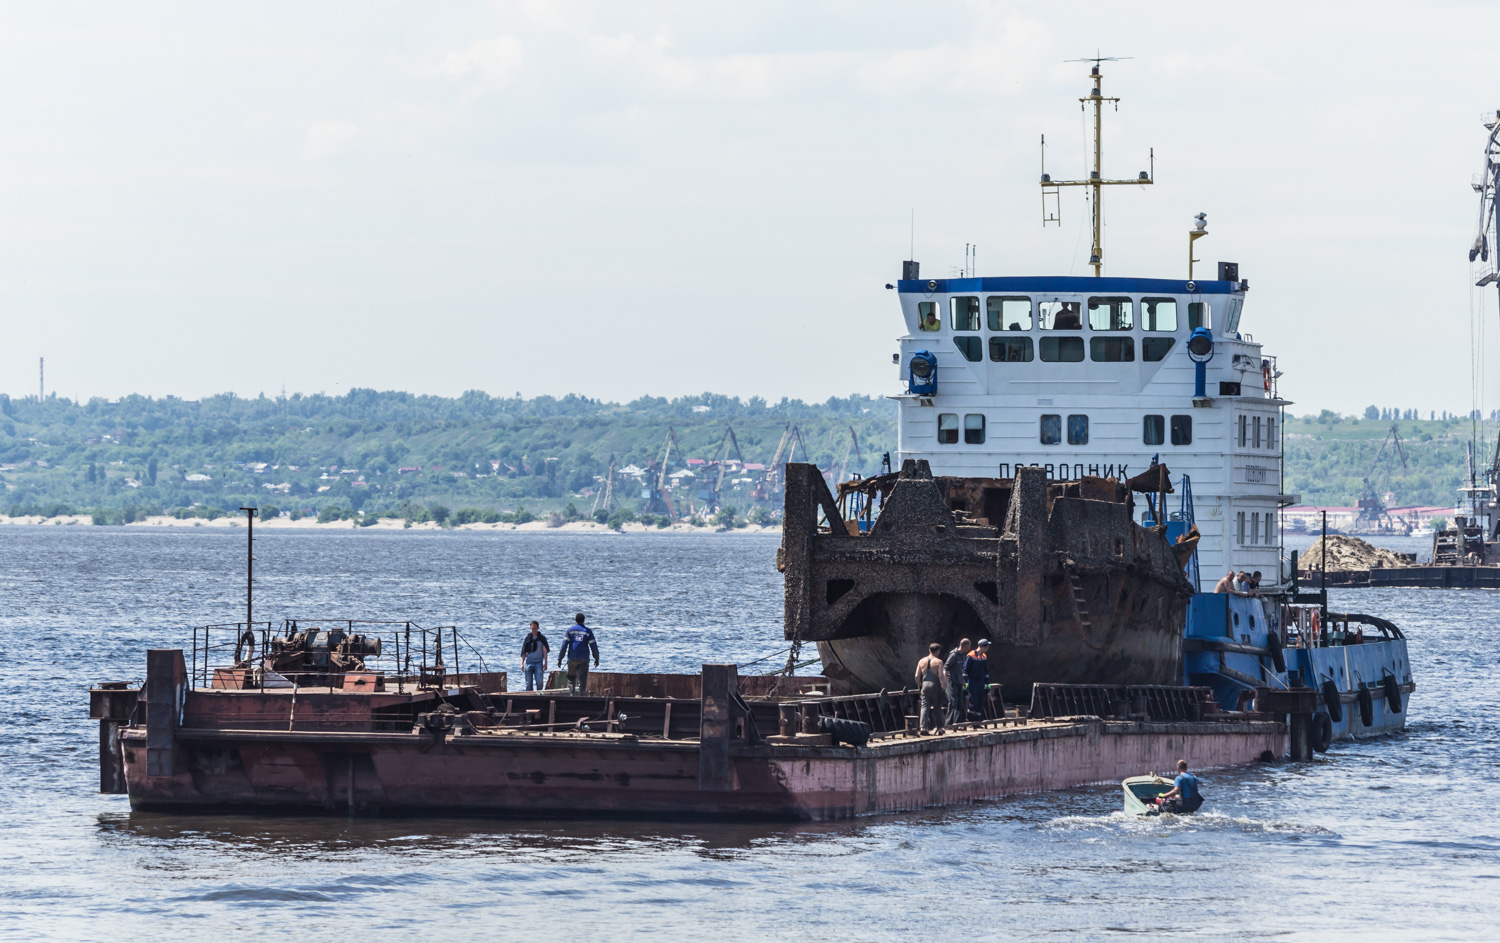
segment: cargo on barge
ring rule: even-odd
[[[150,650],[145,686],[101,685],[91,690],[91,711],[100,722],[101,791],[127,793],[133,810],[249,809],[381,814],[587,815],[825,820],[930,807],[1113,780],[1190,755],[1197,767],[1231,766],[1284,755],[1289,727],[1267,714],[1222,713],[1206,689],[1174,687],[1040,686],[1031,706],[1006,710],[995,685],[985,718],[929,737],[915,732],[916,695],[910,691],[831,697],[816,679],[789,679],[774,696],[751,697],[741,692],[768,684],[740,678],[734,665],[705,665],[700,676],[614,675],[621,691],[671,691],[673,696],[507,692],[504,676],[421,673],[395,678],[353,668],[309,686],[262,687],[256,679],[220,672],[211,686],[196,686],[182,650]]]

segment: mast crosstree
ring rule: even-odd
[[[1148,185],[1154,183],[1154,148],[1151,153],[1150,170],[1140,172],[1136,179],[1103,179],[1102,174],[1102,110],[1106,102],[1113,103],[1118,111],[1119,97],[1105,97],[1102,92],[1102,76],[1100,64],[1106,61],[1122,61],[1131,57],[1095,57],[1066,61],[1073,62],[1092,62],[1091,77],[1093,85],[1088,96],[1079,99],[1083,107],[1093,104],[1094,129],[1093,168],[1087,180],[1053,180],[1045,170],[1045,136],[1042,137],[1043,164],[1040,184],[1043,190],[1044,225],[1048,222],[1060,222],[1060,211],[1049,217],[1046,212],[1047,196],[1057,197],[1061,187],[1083,186],[1092,188],[1092,245],[1089,263],[1094,269],[1094,276],[1101,276],[1103,264],[1102,235],[1102,187],[1118,185]]]

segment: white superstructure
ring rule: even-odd
[[[927,459],[936,475],[1010,477],[1019,465],[1040,465],[1058,480],[1094,475],[1125,478],[1146,471],[1154,459],[1169,466],[1178,495],[1169,496],[1168,512],[1178,512],[1182,475],[1190,475],[1199,542],[1200,567],[1206,590],[1229,569],[1263,572],[1265,585],[1281,582],[1279,508],[1293,499],[1282,495],[1282,400],[1275,395],[1276,364],[1239,327],[1248,286],[1243,281],[1184,281],[1098,277],[904,279],[897,286],[907,333],[900,339],[899,370],[909,392],[899,395],[899,457]],[[1190,355],[1187,342],[1196,327],[1212,340],[1211,356],[1203,366],[1204,395],[1196,395],[1198,365]],[[911,364],[925,355],[936,362],[935,376],[913,380]]]

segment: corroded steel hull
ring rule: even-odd
[[[923,462],[910,462],[881,489],[884,500],[878,517],[862,527],[845,522],[816,467],[789,464],[780,566],[785,574],[786,636],[793,641],[816,642],[827,675],[841,692],[862,692],[911,686],[914,666],[934,641],[948,651],[962,639],[991,639],[990,678],[1014,697],[1026,697],[1033,683],[1180,684],[1181,642],[1187,601],[1194,591],[1183,574],[1181,556],[1159,531],[1134,523],[1128,486],[1108,478],[1049,484],[1041,469],[1020,469],[1015,479],[934,479]]]

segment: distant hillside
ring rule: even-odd
[[[669,470],[682,470],[684,458],[710,459],[727,426],[733,428],[747,462],[768,464],[788,424],[799,427],[811,460],[828,470],[846,453],[851,427],[858,436],[862,457],[849,459],[849,470],[871,475],[895,444],[895,406],[890,400],[865,396],[831,399],[824,403],[746,401],[710,394],[670,400],[646,397],[621,405],[578,397],[496,398],[475,390],[455,398],[357,389],[343,396],[238,397],[228,393],[198,401],[130,396],[115,402],[0,398],[0,508],[13,515],[83,512],[108,523],[153,513],[214,514],[250,505],[327,515],[425,518],[433,508],[528,514],[589,510],[592,494],[613,453],[619,465],[645,467],[660,459],[668,428],[674,428],[683,453],[673,455]],[[1415,419],[1416,411],[1368,409],[1361,419],[1331,413],[1289,419],[1285,428],[1286,488],[1310,504],[1352,504],[1393,421],[1405,444],[1406,468],[1389,446],[1371,477],[1376,486],[1394,491],[1396,504],[1450,504],[1464,478],[1471,425],[1468,417]],[[742,483],[724,498],[742,514],[754,510],[749,486]],[[639,485],[617,487],[624,507],[640,510]],[[684,481],[676,493],[679,504],[692,499],[697,489]],[[759,502],[762,517],[780,506],[775,496]],[[1479,462],[1486,465],[1493,442],[1493,422]]]
[[[0,397],[0,506],[16,514],[103,510],[102,520],[194,507],[231,510],[244,504],[328,513],[361,511],[389,516],[420,516],[423,508],[549,511],[572,505],[584,513],[613,453],[619,465],[647,466],[660,460],[669,426],[683,449],[668,462],[671,470],[682,470],[684,458],[707,459],[730,426],[748,463],[769,463],[789,423],[799,428],[810,459],[827,469],[844,457],[853,428],[862,452],[849,458],[849,470],[870,474],[894,444],[894,403],[874,397],[833,398],[824,403],[743,401],[710,394],[673,400],[645,397],[624,405],[579,398],[500,399],[475,390],[453,398],[356,389],[343,396],[238,397],[229,393],[197,401],[130,396],[115,402]],[[749,488],[743,484],[725,502],[749,509]],[[627,508],[639,506],[639,491],[617,487]],[[696,491],[683,482],[680,497]]]

